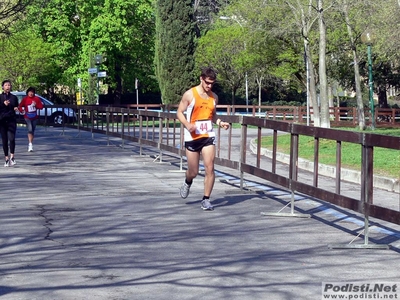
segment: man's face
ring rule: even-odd
[[[3,88],[4,92],[9,93],[11,90],[11,84],[10,82],[6,82],[5,84],[4,82]]]
[[[201,80],[202,88],[207,92],[211,91],[212,87],[215,82],[216,81],[211,79],[208,77],[204,77],[206,78],[201,78]]]

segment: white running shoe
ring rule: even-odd
[[[183,199],[187,198],[189,194],[190,189],[190,185],[186,184],[186,182],[184,182],[181,187],[180,190],[180,194]]]
[[[9,167],[9,160],[6,160],[4,164],[4,167]]]
[[[201,208],[204,210],[208,210],[212,211],[213,209],[213,207],[208,199],[206,199],[202,201],[201,204]]]
[[[9,165],[12,166],[16,165],[16,161],[14,157],[9,160]]]
[[[29,143],[28,148],[28,152],[33,152],[33,147],[32,143]]]

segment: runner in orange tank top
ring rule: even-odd
[[[225,129],[229,128],[229,123],[221,121],[216,114],[216,106],[218,103],[218,96],[210,90],[216,79],[216,72],[211,68],[203,68],[200,78],[200,84],[186,91],[183,95],[177,111],[177,116],[184,127],[184,137],[188,167],[186,172],[185,181],[180,190],[180,194],[182,198],[187,198],[193,180],[197,175],[199,171],[200,153],[202,156],[205,170],[204,187],[204,195],[201,204],[202,210],[214,210],[209,200],[215,181],[214,163],[215,153],[215,133],[213,129],[213,123]]]

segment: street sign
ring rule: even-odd
[[[89,68],[88,71],[89,74],[96,74],[97,72],[97,68]]]
[[[106,76],[106,71],[102,71],[97,73],[97,77],[100,77],[98,78],[102,77],[106,77],[107,75]]]

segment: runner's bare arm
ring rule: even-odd
[[[191,90],[191,89],[186,91],[183,95],[178,107],[177,112],[177,116],[179,120],[184,126],[186,128],[191,132],[193,132],[196,128],[194,124],[189,123],[184,114],[184,113],[189,105],[193,98],[193,94]]]
[[[225,129],[226,130],[230,127],[229,123],[225,122],[220,119],[216,113],[216,107],[214,108],[213,117],[213,122],[220,127]],[[215,98],[215,103],[217,107],[218,101],[218,97],[214,92],[213,94]]]

